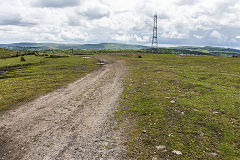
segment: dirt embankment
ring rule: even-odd
[[[120,159],[122,150],[118,134],[112,130],[113,122],[111,120],[118,105],[118,101],[123,89],[122,86],[122,81],[125,72],[125,68],[123,64],[119,62],[111,62],[98,70],[75,82],[61,89],[41,97],[14,110],[8,112],[0,116],[0,159],[30,159],[34,160],[51,159],[90,159],[109,158]]]

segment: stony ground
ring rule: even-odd
[[[75,82],[63,88],[49,94],[41,97],[31,102],[21,106],[14,110],[9,111],[0,116],[0,159],[21,159],[32,160],[65,159],[122,159],[122,153],[123,147],[119,133],[113,130],[115,123],[113,117],[118,105],[118,101],[123,89],[122,82],[125,72],[125,68],[123,64],[119,62],[110,62],[102,67],[98,70]]]

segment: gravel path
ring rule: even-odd
[[[8,112],[0,116],[0,159],[15,159],[37,160],[60,159],[64,160],[73,159],[122,159],[121,151],[124,149],[119,135],[113,128],[115,124],[113,117],[115,111],[118,105],[118,101],[122,92],[122,82],[125,71],[124,65],[119,62],[112,62],[105,65],[98,70],[75,82],[63,88],[48,94]]]

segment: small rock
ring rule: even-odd
[[[144,130],[143,129],[143,133],[146,133],[148,131]]]
[[[186,113],[182,112],[180,113],[183,115]]]
[[[152,160],[157,160],[157,158],[155,157],[153,157]]]
[[[194,109],[193,110],[197,112],[200,110]]]
[[[169,102],[173,103],[171,104],[177,103],[173,100]]]
[[[163,150],[165,151],[161,151],[163,152],[167,152],[167,150]]]
[[[166,99],[170,99],[170,97],[165,97]]]
[[[1,97],[0,97],[1,100],[3,98]]]
[[[211,112],[214,114],[219,114],[219,112]]]
[[[211,153],[212,156],[218,156],[218,153]]]
[[[172,152],[178,155],[182,155],[183,154],[179,151],[176,150],[172,151]]]
[[[156,146],[156,147],[158,150],[165,149],[167,147],[163,145],[158,145],[160,146]]]
[[[204,135],[204,133],[202,132],[200,132],[200,136],[203,137]]]
[[[110,142],[104,142],[104,144],[106,147],[109,143]]]
[[[173,136],[172,133],[168,135],[169,137]]]

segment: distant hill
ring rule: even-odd
[[[165,48],[174,52],[175,51],[176,53],[176,51],[182,54],[188,54],[201,55],[205,55],[222,56],[234,56],[232,55],[240,56],[240,50],[231,48],[214,47],[210,46],[201,47],[189,46],[179,46],[181,47],[177,47]]]
[[[5,48],[13,50],[59,50],[68,50],[73,48],[79,50],[97,50],[114,49],[145,49],[150,47],[139,45],[124,44],[118,43],[109,43],[91,44],[68,44],[50,43],[13,43],[11,44],[0,44],[0,48]]]
[[[48,43],[27,43],[23,43],[1,44],[0,43],[0,48],[10,49],[5,51],[4,53],[5,55],[10,54],[10,50],[30,51],[32,50],[36,51],[37,50],[69,50],[73,48],[73,49],[78,50],[101,50],[102,53],[103,52],[124,52],[121,50],[126,49],[134,49],[135,51],[148,52],[146,53],[152,52],[152,51],[151,47],[139,45],[124,44],[118,43],[111,43],[89,44],[70,44]],[[157,53],[162,54],[173,54],[194,55],[202,55],[223,56],[234,56],[232,55],[240,56],[240,50],[236,49],[228,48],[217,47],[207,46],[203,47],[189,46],[180,46],[180,47],[158,48]],[[128,52],[130,51],[124,50]],[[3,53],[1,54],[3,57]],[[121,51],[116,51],[119,50]]]
[[[179,47],[173,47],[171,48],[178,49],[182,49],[197,50],[202,50],[209,51],[213,51],[217,52],[215,51],[226,52],[233,52],[240,53],[240,50],[231,48],[214,47],[212,46],[199,47],[189,46],[183,46]]]

